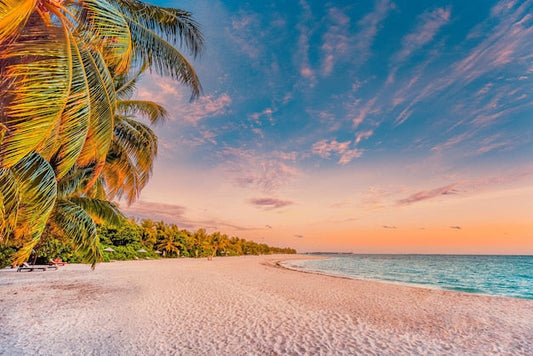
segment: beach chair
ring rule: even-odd
[[[49,266],[53,266],[56,267],[57,270],[58,266],[63,266],[67,264],[67,262],[63,262],[60,258],[53,258],[55,259],[51,259],[48,264]]]
[[[25,262],[17,269],[17,272],[23,271],[27,271],[31,272],[35,270],[39,270],[46,271],[47,269],[47,268],[43,266],[39,266],[29,265],[29,264]]]

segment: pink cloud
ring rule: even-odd
[[[232,101],[231,97],[227,94],[224,93],[217,97],[213,95],[202,96],[196,101],[184,106],[177,112],[171,113],[178,118],[182,118],[190,122],[195,123],[203,119],[215,116],[223,115],[227,113]]]
[[[360,63],[364,63],[370,57],[373,41],[381,27],[381,25],[390,10],[394,8],[394,4],[388,0],[377,0],[375,6],[372,12],[364,16],[358,23],[360,30],[356,36],[356,48],[358,52],[358,56],[360,59]]]
[[[338,142],[335,140],[329,141],[325,140],[321,140],[312,145],[312,153],[320,156],[323,158],[329,158],[333,154],[337,154],[339,157],[338,164],[346,164],[352,161],[353,159],[358,158],[362,155],[362,151],[356,148],[350,150],[351,141],[342,142]]]
[[[350,19],[340,10],[336,8],[330,8],[328,14],[329,19],[332,23],[326,32],[323,37],[323,44],[321,48],[323,53],[322,74],[328,77],[331,73],[335,64],[340,58],[346,54],[350,45],[350,41],[348,33],[348,27]]]
[[[294,202],[285,200],[281,200],[276,198],[254,198],[249,200],[249,203],[258,207],[268,209],[268,210],[273,209],[277,209],[285,207],[294,204]]]
[[[252,150],[248,150],[237,148],[225,148],[220,154],[222,162],[221,166],[227,176],[231,180],[238,186],[244,188],[253,188],[265,193],[272,193],[288,183],[301,173],[297,169],[289,165],[287,161],[280,158],[277,152],[272,153],[260,154]]]
[[[379,112],[379,110],[373,107],[378,97],[374,97],[366,102],[363,107],[359,107],[359,101],[355,101],[354,105],[350,106],[347,115],[352,117],[353,126],[356,128],[366,119],[368,115],[373,114]]]
[[[410,205],[418,202],[427,200],[435,198],[442,196],[458,194],[456,188],[458,185],[458,183],[454,183],[449,185],[448,185],[429,190],[419,191],[404,198],[397,201],[397,205]]]
[[[402,39],[402,48],[399,53],[396,54],[395,59],[397,62],[401,62],[410,57],[412,53],[416,51],[432,41],[435,36],[442,27],[449,22],[451,12],[449,8],[439,8],[430,12],[426,12],[419,17],[419,23],[415,30]]]

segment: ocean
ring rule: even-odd
[[[410,285],[471,293],[527,299],[533,299],[533,256],[461,255],[370,255],[348,254],[312,254],[316,256],[328,257],[327,259],[313,260],[300,260],[286,261],[281,264],[285,267],[305,271],[351,278],[383,281]]]

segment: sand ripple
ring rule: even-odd
[[[190,259],[110,263],[99,265],[93,273],[86,266],[68,265],[57,271],[18,273],[4,270],[0,272],[0,354],[6,355],[328,355],[496,354],[533,355],[533,301],[471,295],[406,287],[377,282],[357,281],[295,272],[270,266],[272,257],[239,257],[235,258],[219,258],[212,261]]]

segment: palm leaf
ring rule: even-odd
[[[175,43],[184,43],[185,45],[195,57],[201,52],[204,46],[204,39],[197,22],[192,18],[192,14],[183,10],[172,8],[166,8],[135,0],[109,0],[114,3],[129,17],[134,21],[147,28],[149,28],[163,35],[169,41]]]
[[[55,203],[57,194],[57,188],[54,171],[48,162],[36,153],[31,153],[15,165],[12,169],[13,174],[18,183],[19,189],[19,201],[17,221],[14,233],[14,238],[20,241],[24,244],[24,248],[18,251],[14,257],[14,263],[19,264],[28,259],[31,249],[27,246],[34,246],[40,237]]]
[[[140,116],[148,119],[153,124],[165,119],[168,115],[168,114],[164,107],[152,101],[134,100],[118,100],[117,103],[117,111],[125,115],[132,116]]]
[[[16,37],[34,10],[37,2],[37,0],[0,0],[0,44]]]
[[[132,47],[131,36],[127,22],[121,12],[114,6],[104,0],[84,0],[82,3],[83,10],[80,17],[80,22],[88,25],[97,38],[103,40],[103,51],[106,62],[116,75],[123,73],[129,68],[132,52]]]
[[[64,235],[70,238],[77,251],[81,255],[83,263],[90,263],[93,270],[96,263],[102,261],[102,253],[99,246],[99,238],[97,234],[95,223],[89,214],[80,206],[66,199],[59,199],[56,204],[52,217],[52,219],[57,227],[62,230]]]
[[[10,169],[0,169],[0,242],[6,242],[16,225],[19,203],[20,199],[19,194],[19,185],[13,173]]]
[[[137,58],[147,58],[152,64],[152,66],[157,73],[164,76],[169,76],[173,79],[177,80],[189,87],[192,92],[191,99],[198,97],[201,92],[201,85],[198,77],[192,66],[188,61],[173,45],[154,30],[136,21],[130,17],[126,17],[131,32],[134,45],[134,52]]]
[[[3,109],[3,123],[8,130],[1,145],[0,157],[4,166],[11,167],[29,153],[39,148],[57,127],[63,110],[67,102],[70,84],[70,72],[68,50],[64,44],[64,35],[60,28],[46,26],[40,21],[31,26],[3,51],[0,54],[0,59],[8,63],[3,74],[5,80],[11,83],[5,92],[0,93],[5,97],[6,105]]]
[[[109,198],[121,197],[126,194],[129,205],[136,199],[150,178],[154,159],[157,154],[157,137],[149,127],[132,119],[120,116],[116,116],[116,120],[114,142],[107,158],[106,166],[104,167],[103,174],[107,189]]]
[[[98,220],[104,222],[109,225],[118,226],[122,223],[125,218],[123,214],[119,210],[117,206],[113,203],[105,200],[82,197],[71,197],[67,200],[79,206],[89,214],[94,220]]]
[[[117,99],[120,100],[125,100],[130,98],[134,93],[138,79],[143,72],[150,66],[150,62],[148,60],[144,60],[138,70],[132,75],[124,75],[116,76],[115,79],[116,84],[115,84]]]
[[[87,47],[78,46],[83,63],[89,87],[91,107],[89,129],[88,134],[84,145],[77,162],[81,167],[95,162],[101,165],[105,162],[105,157],[110,146],[113,132],[115,105],[116,100],[113,80],[104,60],[102,56],[99,52]],[[95,178],[100,173],[95,169]]]
[[[88,131],[90,116],[90,92],[79,48],[75,37],[70,33],[67,39],[69,39],[72,73],[71,89],[66,106],[61,116],[60,124],[55,136],[52,136],[47,140],[56,144],[57,149],[53,150],[50,161],[55,170],[58,179],[64,176],[72,167],[75,163],[84,145]]]

